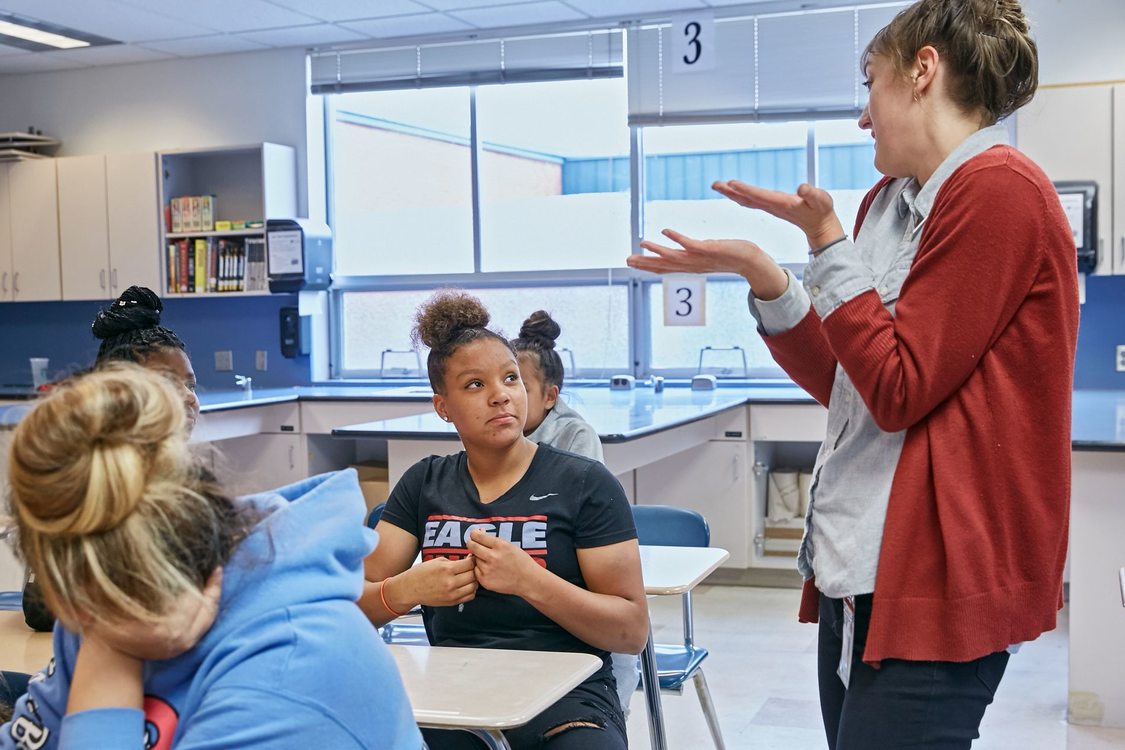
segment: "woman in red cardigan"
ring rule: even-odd
[[[1073,240],[1051,182],[1033,162],[1007,144],[1007,130],[996,122],[1032,99],[1037,85],[1037,50],[1018,0],[921,0],[902,12],[869,43],[862,61],[870,97],[858,124],[875,138],[875,166],[885,175],[865,197],[849,240],[824,190],[802,184],[795,195],[765,190],[737,181],[717,182],[713,189],[744,206],[765,211],[804,230],[811,256],[801,283],[752,241],[697,240],[667,229],[664,234],[681,248],[641,242],[655,256],[631,255],[629,266],[653,272],[739,272],[751,284],[750,311],[775,358],[791,377],[829,409],[828,434],[817,459],[798,566],[806,580],[800,619],[819,623],[820,701],[829,745],[834,750],[882,748],[969,748],[1003,674],[1012,647],[1055,627],[1066,550],[1070,479],[1070,405],[1078,321],[1076,262]]]

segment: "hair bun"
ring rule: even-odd
[[[431,349],[438,349],[454,339],[461,330],[486,328],[490,320],[490,314],[479,299],[465,292],[445,290],[436,293],[419,309],[415,317],[414,338]]]
[[[523,323],[519,332],[519,339],[534,340],[544,348],[553,349],[561,331],[559,324],[544,310],[539,310],[532,313]]]
[[[10,460],[13,504],[24,523],[37,532],[84,536],[113,529],[130,516],[151,490],[151,483],[180,475],[185,464],[185,409],[167,383],[159,376],[134,365],[119,364],[81,376],[57,388],[20,421],[12,441]]]
[[[163,304],[158,295],[148,288],[140,286],[130,286],[113,302],[98,313],[92,324],[92,330],[95,337],[102,340],[135,330],[158,327],[160,323]]]

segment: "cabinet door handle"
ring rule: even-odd
[[[19,290],[18,281],[20,272],[16,271],[13,276],[13,295],[19,294]]]
[[[1119,254],[1116,265],[1112,270],[1115,273],[1125,273],[1125,234],[1120,238],[1119,249]]]
[[[7,286],[9,272],[4,271],[2,277],[2,284],[0,284],[0,290],[3,294],[7,294],[8,290],[8,284]]]
[[[289,466],[290,470],[295,469],[295,447],[291,445],[288,449],[289,461]]]
[[[100,282],[100,286],[103,290],[106,289],[106,273],[105,269],[101,269],[99,275]]]
[[[117,269],[113,268],[111,271],[110,282],[112,289],[116,290],[118,286]]]

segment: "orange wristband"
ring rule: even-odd
[[[380,600],[385,609],[390,613],[396,617],[402,617],[405,613],[398,612],[389,605],[386,599],[384,591],[386,579],[384,579],[380,584],[379,592],[380,596]]]

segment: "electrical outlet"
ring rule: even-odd
[[[1116,371],[1121,372],[1125,372],[1125,345],[1117,345],[1116,350]]]
[[[267,370],[267,350],[256,350],[255,361],[256,370],[263,371]]]
[[[214,352],[214,357],[215,371],[220,372],[229,372],[233,371],[233,355],[231,350],[219,350]]]

